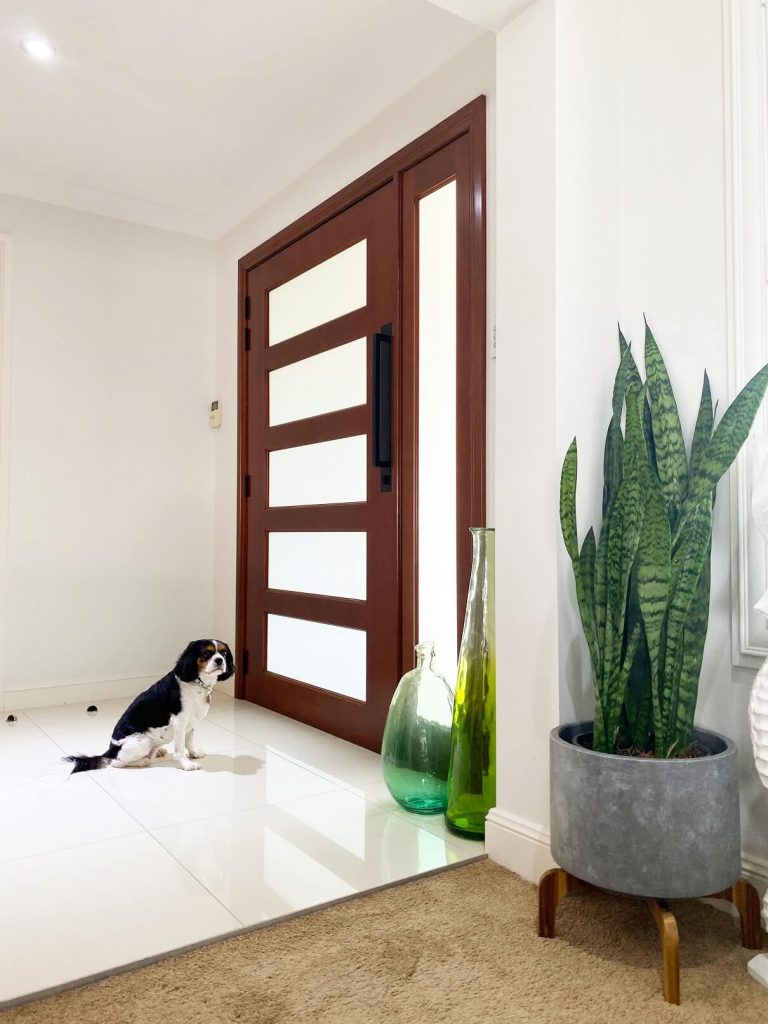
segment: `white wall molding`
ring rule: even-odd
[[[742,852],[742,874],[745,879],[753,884],[763,894],[768,888],[768,860],[753,854]]]
[[[159,671],[155,674],[131,677],[73,683],[53,683],[5,692],[5,702],[0,702],[0,708],[6,713],[28,709],[58,706],[77,703],[91,703],[111,699],[132,698],[147,688],[164,675],[165,671]],[[217,686],[216,695],[229,700],[234,699],[234,677]]]
[[[529,882],[537,883],[543,872],[556,866],[550,851],[550,836],[549,829],[543,825],[526,820],[497,808],[492,808],[486,820],[486,848],[490,859],[510,870]]]
[[[76,683],[52,684],[14,690],[5,692],[4,712],[8,713],[27,709],[66,705],[76,703],[91,703],[111,699],[134,697],[162,677],[165,673],[161,671],[154,675],[123,678]]]
[[[726,184],[727,330],[730,400],[768,358],[768,310],[766,304],[766,247],[768,243],[765,178],[768,143],[768,109],[766,61],[766,18],[761,0],[724,0],[724,59]],[[750,521],[749,443],[740,454],[730,478],[731,530],[732,653],[734,665],[754,668],[768,655],[768,630],[764,617],[753,610],[754,603],[768,586],[768,562],[764,543]],[[763,406],[752,430],[758,433],[768,433],[768,417]]]

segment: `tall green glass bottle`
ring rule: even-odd
[[[496,678],[495,621],[495,531],[489,528],[472,528],[473,559],[463,633],[459,655],[452,724],[446,819],[449,829],[464,836],[483,838],[485,833],[485,819],[496,799],[496,775],[495,682]]]

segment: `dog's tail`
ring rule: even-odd
[[[107,767],[111,760],[115,758],[120,749],[118,744],[111,742],[109,748],[104,754],[95,756],[75,755],[66,756],[63,760],[74,765],[71,774],[100,769]]]

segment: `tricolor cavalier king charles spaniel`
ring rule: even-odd
[[[205,755],[194,743],[194,728],[208,713],[212,690],[218,681],[230,678],[234,672],[233,657],[226,643],[214,640],[197,640],[188,644],[173,670],[137,697],[122,715],[113,731],[108,750],[100,756],[70,756],[64,759],[73,764],[72,774],[107,767],[141,767],[150,765],[156,757],[165,756],[165,745],[173,742],[175,755],[182,769],[189,771],[200,768],[196,761]]]

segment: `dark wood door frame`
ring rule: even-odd
[[[250,272],[320,226],[390,182],[394,182],[399,200],[399,234],[412,213],[403,206],[421,197],[418,174],[407,181],[407,173],[438,153],[459,140],[468,184],[465,224],[459,223],[459,245],[464,230],[466,260],[460,280],[457,309],[460,325],[458,359],[462,368],[457,387],[457,473],[461,482],[457,494],[457,552],[459,620],[470,575],[471,552],[469,543],[460,543],[470,526],[485,525],[486,429],[486,222],[485,185],[486,161],[485,96],[479,97],[241,258],[239,262],[238,361],[238,465],[237,650],[239,658],[235,695],[243,698],[248,665],[242,663],[245,646],[245,606],[247,549],[246,481],[249,468],[247,444],[248,398],[246,350],[250,347],[251,324],[247,298],[247,280]],[[416,572],[403,573],[402,667],[409,664],[416,639]],[[417,489],[414,481],[405,489],[400,511],[400,561],[414,558],[417,532]],[[405,306],[414,302],[414,283],[403,280],[400,287],[394,334],[399,338],[413,311]],[[400,266],[404,269],[414,264],[408,253],[400,252]],[[405,428],[412,432],[417,428],[405,415]]]

